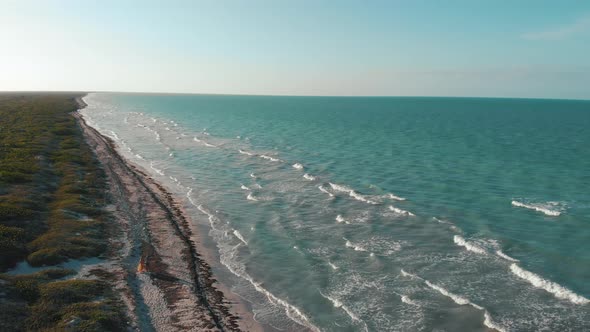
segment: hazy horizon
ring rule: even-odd
[[[523,1],[517,4],[491,4],[454,1],[441,8],[434,3],[376,1],[368,3],[357,1],[342,1],[336,6],[326,2],[244,1],[174,1],[164,4],[156,1],[126,2],[105,1],[99,4],[55,0],[41,3],[30,1],[5,1],[0,16],[0,37],[3,41],[3,51],[0,55],[0,91],[103,91],[107,92],[319,96],[394,96],[574,99],[590,99],[590,10],[590,3],[580,1],[552,2]]]

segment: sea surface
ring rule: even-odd
[[[93,93],[84,98],[88,105],[82,112],[88,123],[116,142],[122,154],[168,187],[186,206],[189,214],[215,250],[219,263],[214,272],[251,306],[257,320],[277,330],[354,331],[590,331],[590,101],[456,98],[395,98],[113,94]]]

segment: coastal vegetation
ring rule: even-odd
[[[70,114],[78,108],[75,94],[14,94],[0,94],[0,272],[4,272],[23,261],[34,267],[51,266],[74,259],[100,256],[106,254],[109,215],[105,212],[105,177],[98,161],[85,141],[77,122]],[[119,301],[109,288],[105,279],[98,277],[92,280],[73,279],[74,271],[58,268],[49,268],[33,274],[21,275],[0,274],[0,330],[27,330],[44,331],[70,329],[81,331],[112,331],[124,329],[125,318]]]

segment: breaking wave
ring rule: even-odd
[[[582,296],[577,294],[566,288],[558,284],[551,281],[545,279],[540,276],[535,274],[520,267],[514,263],[510,265],[510,270],[517,276],[525,280],[534,286],[543,289],[548,292],[561,299],[568,300],[575,304],[586,304],[590,302],[589,300]]]
[[[398,208],[390,205],[389,207],[388,205],[389,210],[390,210],[398,214],[403,215],[410,216],[414,216],[416,215],[408,211],[401,209]]]
[[[236,237],[246,245],[248,244],[247,241],[246,241],[238,230],[234,230],[233,233]]]
[[[303,176],[303,178],[307,179],[305,180],[313,181],[317,179],[315,176],[310,175],[307,173],[306,172]]]
[[[513,262],[519,262],[519,260],[511,257],[506,254],[500,250],[497,250],[496,253],[498,256],[506,260]]]
[[[321,185],[317,187],[319,188],[318,189],[323,192],[327,194],[331,197],[334,197],[334,195],[327,190]]]
[[[385,196],[388,198],[394,200],[401,201],[405,201],[406,199],[402,197],[397,196],[391,193],[389,193]]]
[[[361,201],[370,204],[377,204],[377,202],[373,201],[358,193],[352,189],[345,186],[336,184],[329,182],[329,184],[334,191],[348,193],[349,196],[359,201]]]
[[[454,243],[458,245],[463,247],[468,250],[479,254],[487,254],[486,250],[474,244],[467,241],[462,237],[456,234],[453,238]]]
[[[516,200],[512,200],[511,204],[514,206],[533,210],[544,213],[545,215],[552,216],[560,216],[562,212],[558,209],[559,207],[559,202],[535,203],[524,203]]]

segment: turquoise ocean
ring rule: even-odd
[[[122,155],[162,183],[180,200],[218,259],[213,267],[217,277],[250,305],[256,319],[271,330],[306,331],[590,331],[590,101],[462,98],[301,97],[121,94],[93,93],[84,98],[89,106],[81,111],[88,123],[115,141]]]

